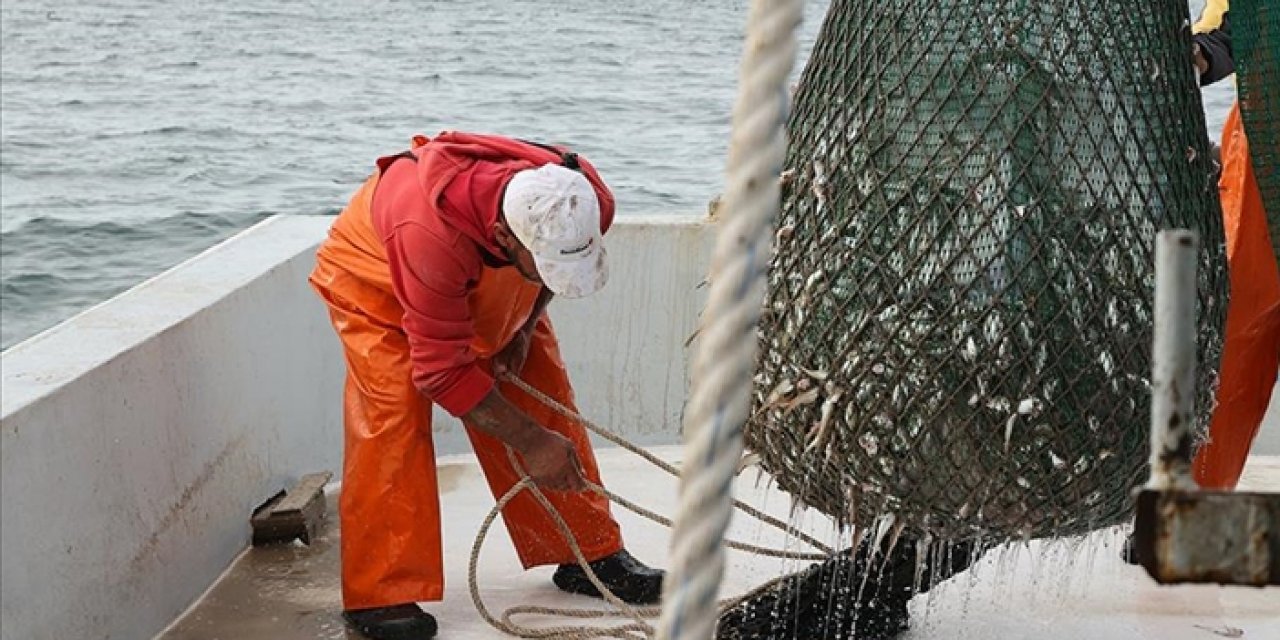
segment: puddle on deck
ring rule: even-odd
[[[328,518],[323,531],[308,548],[300,543],[253,548],[246,551],[195,608],[156,640],[337,640],[363,638],[354,632],[348,635],[340,615],[341,605],[339,573],[339,537],[337,524],[336,493],[329,496]]]

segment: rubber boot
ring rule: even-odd
[[[386,607],[343,611],[343,617],[351,627],[370,640],[428,640],[436,637],[438,626],[434,617],[424,611],[416,604],[411,603]]]
[[[647,566],[640,562],[624,549],[605,558],[589,563],[592,570],[604,585],[616,596],[623,601],[635,605],[656,604],[661,598],[664,572]],[[600,598],[601,594],[588,578],[585,571],[577,564],[559,565],[553,577],[553,583],[563,591]]]

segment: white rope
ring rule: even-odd
[[[509,374],[502,376],[502,380],[511,384],[562,416],[576,422],[591,432],[638,456],[672,476],[679,478],[679,469],[623,437],[588,420],[573,410],[515,376]],[[725,546],[759,555],[792,559],[824,560],[835,552],[832,548],[805,532],[744,502],[734,499],[733,506],[753,518],[805,543],[822,553],[818,554],[766,549],[743,543],[727,541]],[[669,528],[674,525],[671,521],[653,512],[636,505],[600,487],[600,492],[611,500],[636,514]]]
[[[735,106],[722,217],[710,271],[710,288],[699,345],[692,366],[692,390],[684,424],[686,445],[671,559],[671,569],[665,581],[663,614],[658,626],[659,639],[668,640],[706,640],[713,635],[718,615],[717,598],[724,567],[723,541],[732,511],[731,482],[743,450],[741,427],[748,414],[756,345],[756,326],[760,314],[779,194],[779,179],[786,152],[785,121],[789,99],[786,85],[796,57],[796,32],[803,15],[803,0],[753,0],[749,15],[738,98]]]
[[[633,607],[624,603],[601,582],[583,554],[575,536],[561,515],[529,477],[519,461],[508,447],[507,454],[512,466],[520,474],[521,480],[499,499],[484,520],[473,542],[468,569],[468,583],[473,604],[481,617],[497,630],[512,636],[529,639],[586,640],[599,638],[646,639],[654,637],[655,631],[646,620],[662,615],[659,607]],[[605,609],[586,609],[520,605],[508,608],[498,618],[485,603],[479,586],[478,567],[480,553],[493,523],[508,503],[523,491],[529,491],[550,516],[589,580],[612,607]],[[734,506],[750,516],[818,549],[818,553],[769,548],[726,539],[723,544],[729,548],[765,557],[820,561],[829,558],[833,550],[813,537],[747,504],[734,500]],[[679,476],[676,468],[624,438],[589,421],[573,410],[515,376],[507,374],[501,378],[559,414],[580,424],[590,431],[645,459],[670,474]],[[632,622],[625,622],[611,626],[587,624],[528,627],[515,621],[516,616],[549,616],[597,621],[612,618],[630,618]],[[590,490],[643,517],[670,528],[673,523],[660,515],[588,481]],[[769,589],[784,576],[766,583],[741,596],[717,603],[717,614]]]

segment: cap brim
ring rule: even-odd
[[[595,248],[575,255],[570,260],[560,256],[550,257],[541,257],[535,254],[534,261],[544,285],[555,295],[566,298],[582,298],[593,294],[601,289],[608,280],[605,248],[598,241]]]

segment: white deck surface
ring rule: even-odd
[[[1209,586],[1157,587],[1140,568],[1123,564],[1118,557],[1122,534],[1108,531],[1082,543],[993,551],[968,572],[912,602],[913,622],[904,639],[1114,639],[1187,640],[1237,637],[1272,640],[1280,638],[1280,589],[1225,588]],[[283,640],[358,638],[345,631],[338,616],[337,527],[333,525],[314,546],[248,550],[214,588],[161,638],[168,640],[268,639]],[[445,602],[426,605],[440,621],[442,640],[502,637],[474,611],[466,584],[467,563],[474,534],[493,501],[471,456],[453,456],[440,461],[448,583]],[[550,582],[551,569],[521,572],[504,531],[496,527],[485,548],[479,571],[481,591],[495,613],[516,603],[576,607],[591,606],[598,601],[561,594]],[[606,449],[598,452],[607,485],[621,494],[666,514],[673,513],[675,481],[624,450]],[[668,531],[616,508],[629,548],[641,559],[660,566],[666,559]],[[737,593],[803,564],[747,556],[731,551],[727,593]],[[1280,456],[1252,457],[1242,487],[1280,491]],[[784,517],[789,507],[785,494],[753,487],[755,474],[749,471],[740,482],[740,494]],[[765,544],[785,544],[782,534],[740,515],[732,528],[736,539]],[[819,516],[806,517],[810,531],[831,539]],[[678,447],[657,447],[654,451],[675,462]]]

